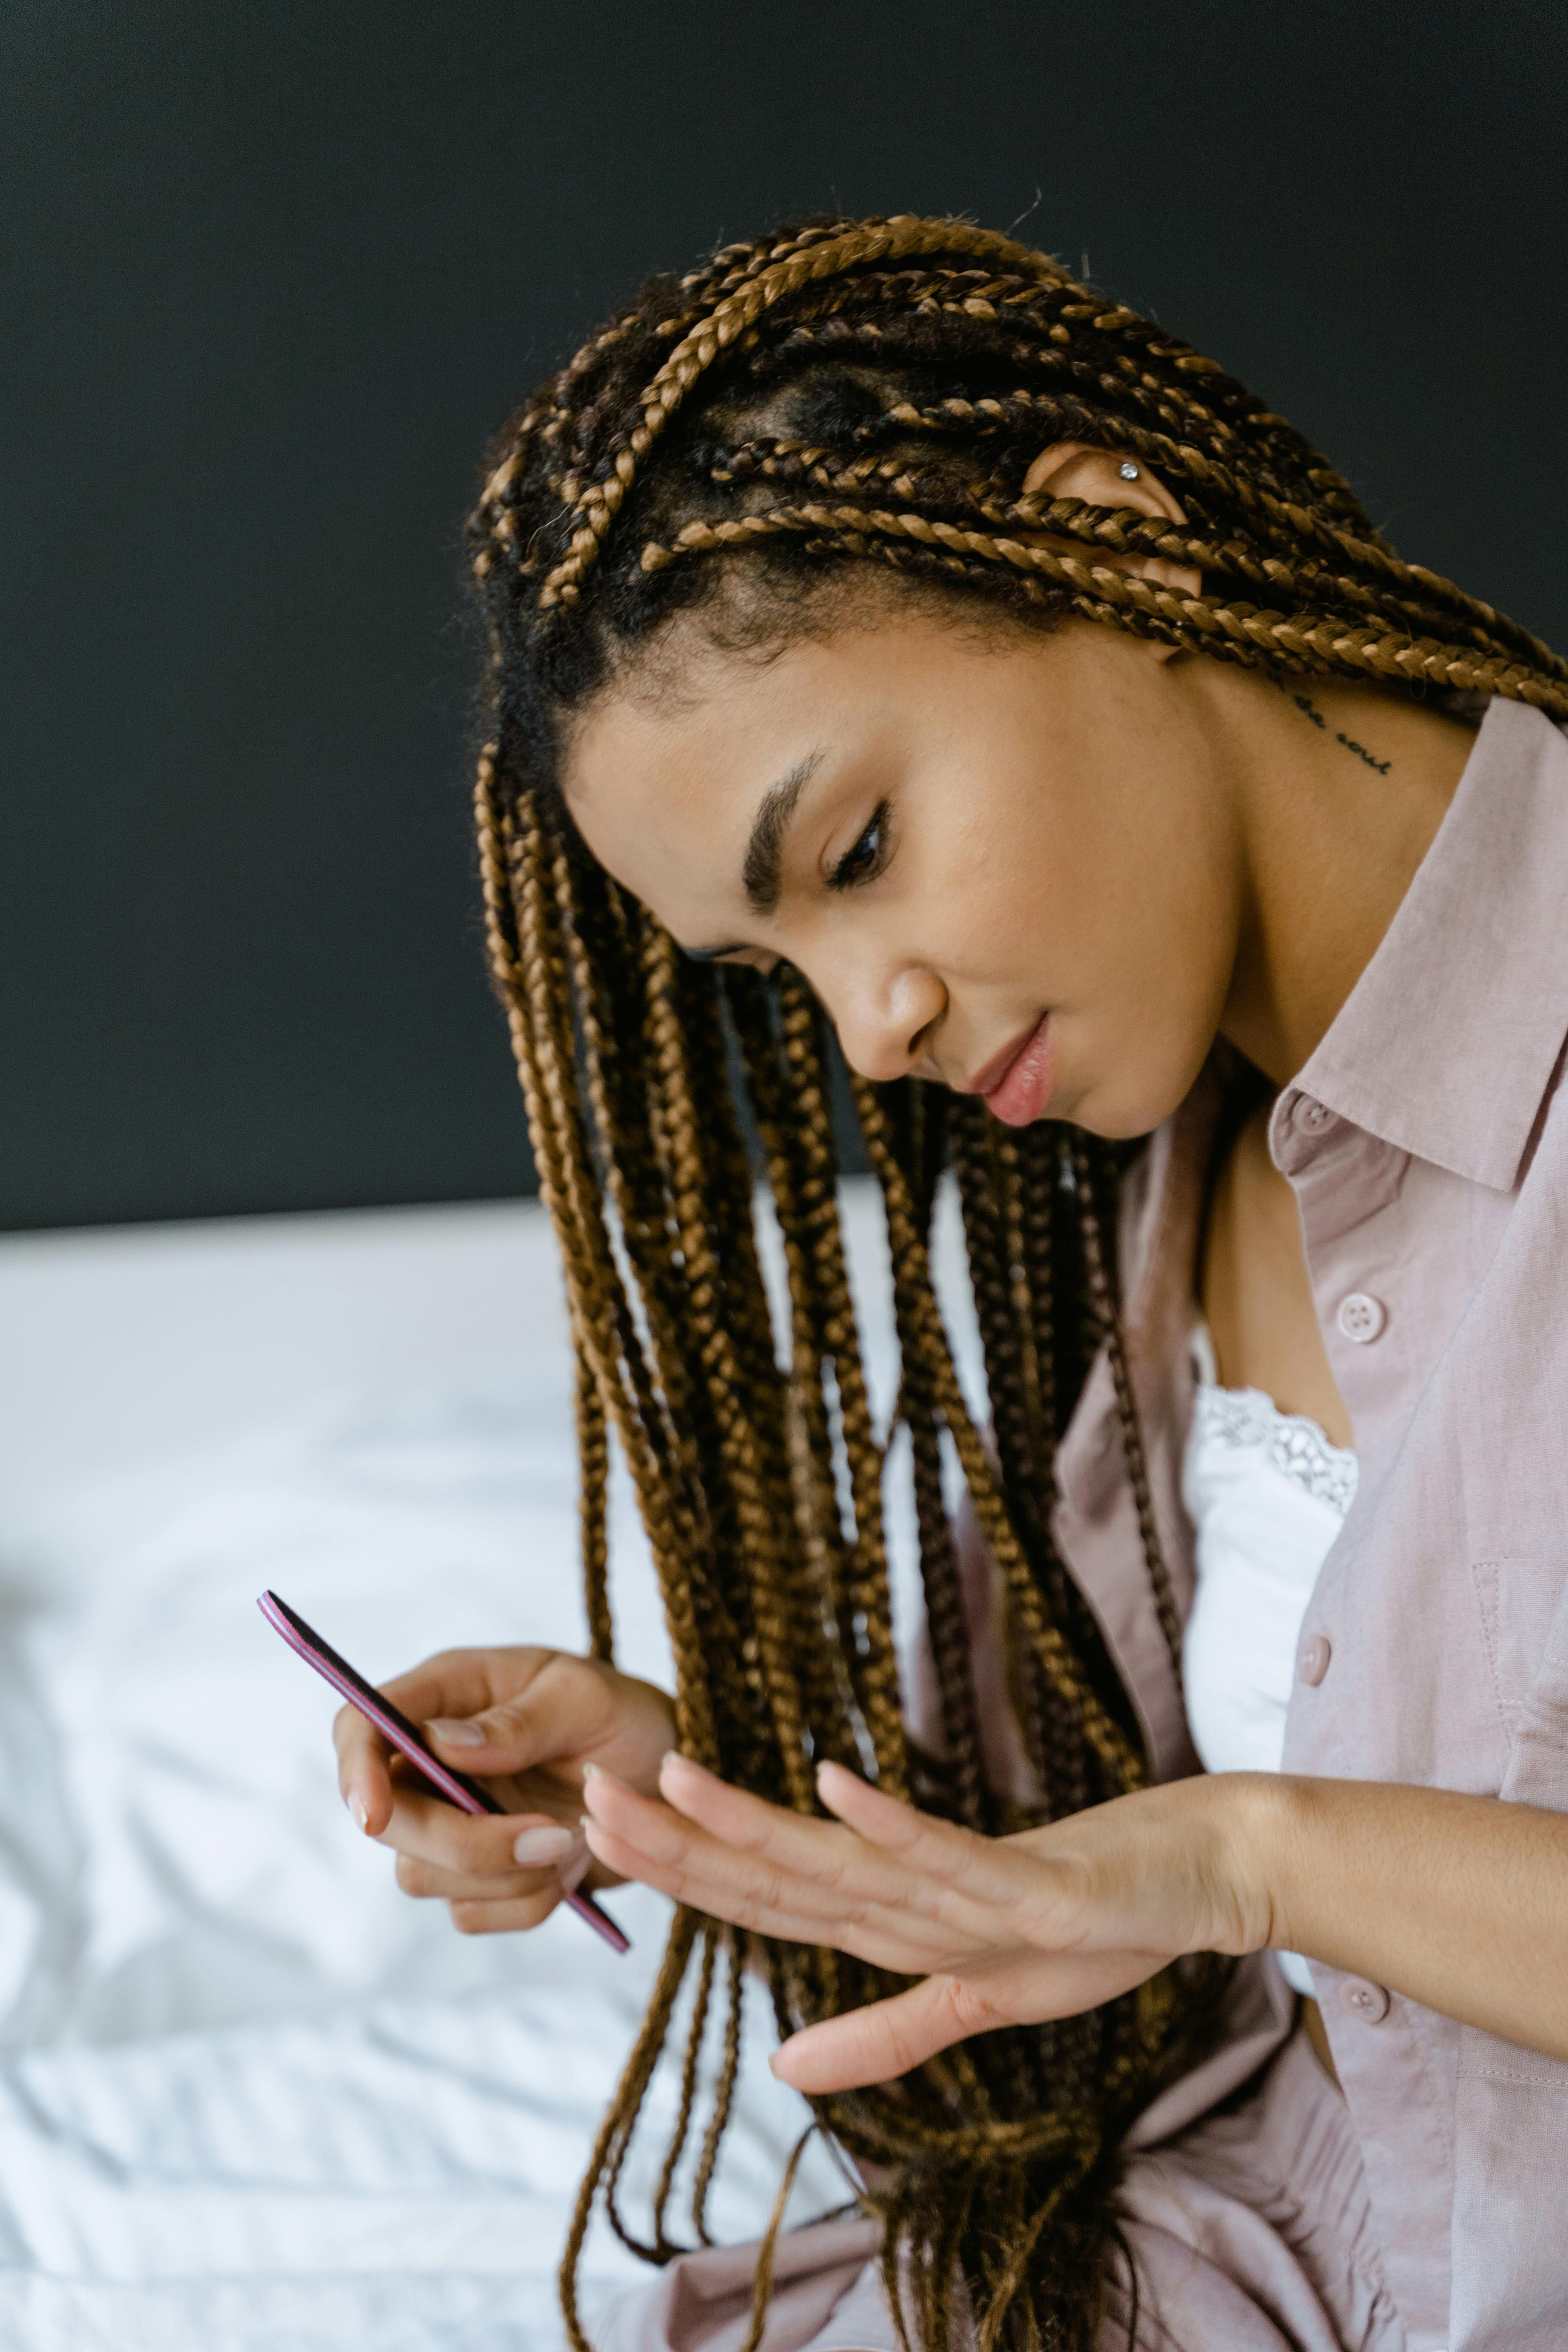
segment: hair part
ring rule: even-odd
[[[634,1479],[670,1628],[679,1746],[731,1780],[804,1812],[816,1811],[813,1766],[830,1756],[947,1818],[992,1834],[1057,1818],[1149,1780],[1134,1710],[1051,1535],[1056,1450],[1093,1363],[1108,1362],[1152,1605],[1178,1672],[1180,1628],[1152,1501],[1114,1260],[1123,1150],[1047,1121],[1017,1134],[922,1081],[853,1088],[887,1213],[901,1373],[893,1425],[906,1431],[942,1731],[921,1750],[902,1722],[889,1596],[881,1488],[894,1432],[872,1423],[838,1221],[825,1021],[801,977],[700,968],[582,850],[561,798],[562,750],[594,696],[616,681],[678,694],[683,644],[761,661],[889,596],[921,600],[963,627],[1048,629],[1071,614],[1289,679],[1311,674],[1517,698],[1568,717],[1568,667],[1516,625],[1388,547],[1342,477],[1291,427],[1214,363],[1026,247],[953,220],[820,220],[723,249],[684,278],[655,278],[502,430],[472,523],[473,567],[490,626],[489,728],[476,797],[491,965],[512,1033],[540,1182],[561,1243],[578,1361],[584,1569],[595,1653],[611,1655],[605,1504],[612,1441]],[[976,2037],[893,2084],[815,2100],[818,2123],[873,2171],[894,2313],[925,2352],[949,2352],[961,2286],[986,2350],[1090,2352],[1118,2239],[1110,2200],[1127,2125],[1206,2044],[1226,1969],[1211,1956],[1184,1962],[1083,2016]],[[695,2118],[699,2055],[725,1962],[721,2070],[689,2200],[698,2240],[736,2079],[742,1949],[730,1928],[680,1910],[646,2021],[595,2147],[562,2269],[568,2334],[583,2352],[574,2272],[595,2202],[653,2261],[676,2252],[666,2220]],[[1005,1588],[1014,1695],[1036,1797],[1018,1807],[988,1787],[942,1479],[956,1457]],[[929,1232],[939,1174],[956,1171],[984,1353],[994,1457],[966,1407],[931,1280]],[[1067,437],[1131,454],[1177,490],[1186,523],[1023,492],[1039,450]],[[684,1981],[698,1982],[675,2132],[643,2236],[618,2204],[626,2149]],[[766,1974],[783,2032],[879,1997],[890,1980],[841,1953],[767,1943]],[[752,1168],[726,1067],[749,1099],[788,1268],[787,1328],[774,1333],[752,1221]],[[1102,552],[1154,554],[1202,573],[1192,597],[1100,562]],[[750,2352],[764,2326],[773,2231],[758,2267]]]

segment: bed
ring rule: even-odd
[[[637,2024],[668,1918],[660,1897],[629,1887],[608,1898],[635,1947],[620,1959],[564,1912],[531,1937],[459,1938],[440,1908],[398,1895],[385,1853],[358,1838],[337,1801],[326,1731],[334,1702],[262,1622],[253,1601],[270,1584],[375,1678],[441,1645],[523,1638],[581,1646],[568,1349],[552,1239],[536,1206],[511,1202],[8,1238],[0,1244],[0,2343],[42,2352],[330,2352],[373,2342],[381,2352],[556,2352],[555,2264],[592,2132]],[[755,2235],[806,2110],[766,2069],[773,2024],[760,1996],[749,2007],[742,2090],[712,2208],[717,2235]],[[622,1664],[668,1680],[668,1652],[634,1507],[623,1486],[613,1496],[614,1585]],[[891,1368],[881,1218],[862,1183],[845,1190],[873,1389],[886,1406]],[[598,2311],[647,2273],[601,2225],[585,2260],[585,2308]],[[945,1296],[972,1383],[975,1355],[951,1199],[939,1213]],[[842,2204],[847,2188],[830,2153],[814,2144],[797,2184],[792,2217]],[[640,2162],[651,2173],[676,2090],[667,2069],[655,2084]],[[897,1538],[900,1621],[911,1624],[908,1531]]]

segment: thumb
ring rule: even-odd
[[[971,2033],[1005,2021],[970,2000],[959,1980],[946,1975],[930,1977],[901,1993],[807,2027],[790,2037],[769,2062],[774,2074],[807,2096],[894,2081],[947,2046]]]
[[[602,1729],[607,1695],[599,1677],[575,1660],[552,1659],[524,1689],[468,1717],[435,1717],[425,1724],[426,1733],[443,1758],[459,1767],[489,1774],[517,1773],[577,1758]]]

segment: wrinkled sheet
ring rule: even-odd
[[[259,1619],[253,1597],[270,1583],[374,1679],[439,1646],[522,1639],[582,1645],[567,1349],[542,1219],[533,1221],[534,1304],[500,1347],[423,1377],[363,1381],[185,1454],[35,1494],[0,1528],[0,2343],[32,2352],[306,2352],[373,2343],[379,2352],[551,2352],[564,2342],[553,2279],[583,2166],[658,1963],[668,1907],[643,1888],[607,1897],[636,1948],[618,1959],[568,1913],[530,1937],[458,1938],[442,1908],[399,1896],[385,1853],[357,1837],[337,1801],[327,1733],[334,1701]],[[719,2238],[755,2236],[807,2111],[766,2069],[773,2020],[752,1989],[742,2091],[709,2215]],[[623,1486],[614,1496],[613,1546],[621,1663],[667,1681],[668,1654],[634,1508]],[[600,2222],[584,2264],[588,2313],[648,2273]],[[636,2226],[677,2094],[669,2064],[657,2079],[625,2209]],[[814,2145],[801,2171],[791,2218],[837,2208],[849,2192],[830,2152]],[[876,1384],[889,1381],[887,1319],[873,1278],[867,1307]],[[852,1215],[859,1259],[876,1274],[878,1223],[863,1193]]]

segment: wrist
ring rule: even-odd
[[[1215,1774],[1207,1782],[1215,1806],[1214,1864],[1216,1935],[1213,1948],[1238,1956],[1265,1948],[1290,1948],[1287,1922],[1290,1854],[1297,1841],[1294,1781],[1271,1771]]]

